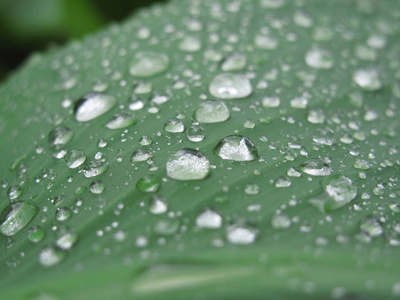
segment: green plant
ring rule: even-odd
[[[307,299],[378,299],[399,297],[399,186],[398,100],[400,96],[399,77],[399,1],[302,1],[264,0],[260,1],[177,1],[143,10],[121,25],[115,25],[95,35],[45,54],[36,54],[0,88],[0,124],[2,187],[0,298],[5,299]]]

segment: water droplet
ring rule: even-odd
[[[277,213],[275,214],[274,214],[271,220],[271,224],[273,228],[278,229],[286,229],[290,227],[291,226],[291,222],[290,218],[286,215],[281,213]]]
[[[150,150],[141,149],[137,149],[132,155],[131,157],[131,161],[134,162],[139,162],[146,161],[154,156]]]
[[[184,123],[181,120],[177,119],[171,119],[167,121],[164,126],[164,130],[171,133],[179,133],[184,131],[185,129]]]
[[[310,123],[315,124],[321,124],[325,122],[325,115],[322,110],[310,110],[308,114],[307,119]]]
[[[211,123],[224,122],[229,118],[230,114],[229,110],[225,103],[221,101],[208,100],[201,103],[195,111],[194,113],[194,117],[198,122],[203,123]]]
[[[91,182],[90,189],[91,193],[96,194],[101,194],[103,193],[105,189],[105,185],[102,181],[98,180]]]
[[[222,99],[234,99],[245,98],[252,93],[252,87],[250,82],[248,78],[243,75],[230,73],[223,73],[215,76],[212,80],[209,85],[209,91],[214,97]]]
[[[160,180],[157,176],[150,174],[146,175],[145,175],[139,179],[136,185],[137,188],[141,191],[147,193],[153,192],[157,192],[159,189],[161,185],[161,181]]]
[[[334,64],[332,54],[326,50],[319,49],[315,49],[308,52],[307,53],[305,57],[305,60],[308,66],[309,66],[316,69],[328,69],[332,68]]]
[[[201,180],[205,178],[209,175],[210,169],[210,163],[206,156],[205,156],[200,152],[196,150],[190,149],[182,149],[173,154],[169,159],[166,165],[166,169],[168,177],[177,180]]]
[[[319,158],[314,158],[306,161],[302,163],[299,167],[300,170],[305,173],[314,176],[327,176],[331,174],[331,169],[329,165],[323,160]]]
[[[6,207],[0,215],[0,233],[5,236],[12,236],[16,234],[22,230],[34,217],[37,213],[39,209],[33,203],[29,202],[17,202]]]
[[[104,114],[113,108],[116,104],[116,99],[112,96],[100,93],[90,93],[82,97],[75,105],[74,111],[75,113],[75,117],[78,122],[86,122],[95,119]]]
[[[291,107],[301,109],[305,109],[307,107],[308,103],[308,99],[303,97],[297,97],[293,99],[290,102]]]
[[[367,217],[363,219],[362,220],[360,224],[360,230],[365,233],[370,237],[376,237],[382,235],[384,230],[383,231],[383,227],[381,223],[377,218],[371,217]]]
[[[245,56],[241,54],[234,54],[227,56],[223,61],[221,67],[222,70],[225,71],[233,71],[242,70],[246,65],[246,60],[247,62],[246,56]]]
[[[261,49],[270,50],[277,48],[278,44],[278,40],[275,38],[269,35],[265,35],[257,34],[254,39],[254,44],[255,44],[257,48]]]
[[[152,144],[153,142],[152,138],[149,136],[144,136],[140,139],[139,144],[142,146],[147,146]]]
[[[251,227],[247,227],[235,225],[231,225],[233,226],[228,227],[226,237],[229,243],[237,245],[246,245],[254,243],[256,239],[258,236],[258,231],[255,229]]]
[[[245,194],[250,195],[255,195],[259,194],[260,189],[258,185],[256,184],[248,184],[246,185],[244,190]]]
[[[83,151],[77,150],[71,150],[71,151],[68,156],[67,161],[66,160],[67,165],[70,169],[74,169],[82,165],[86,160],[86,156]]]
[[[175,219],[162,219],[157,221],[154,225],[153,229],[156,234],[169,236],[177,233],[179,229],[180,224],[179,220]]]
[[[364,69],[356,71],[353,75],[353,81],[363,89],[367,91],[376,91],[382,88],[382,83],[379,77],[379,75],[377,71],[372,69]]]
[[[291,180],[287,177],[280,177],[276,179],[275,183],[275,187],[280,188],[290,187],[291,185]]]
[[[166,54],[149,51],[145,52],[141,52],[136,54],[132,62],[131,62],[129,71],[132,76],[137,77],[145,78],[154,76],[164,72],[168,69],[169,65],[169,59]]]
[[[7,192],[9,199],[12,200],[16,199],[22,195],[22,190],[19,186],[13,185],[11,186],[10,186]]]
[[[51,146],[56,145],[60,145],[58,144],[64,145],[71,141],[74,135],[73,131],[70,129],[66,127],[56,127],[49,133],[48,137],[48,141]]]
[[[60,207],[62,208],[58,208],[56,212],[56,219],[61,222],[61,221],[65,221],[69,219],[71,217],[72,213],[69,208],[65,207]]]
[[[222,218],[220,214],[216,212],[209,209],[206,209],[200,213],[196,218],[196,226],[203,228],[213,229],[220,228],[222,225]]]
[[[45,230],[41,227],[37,226],[33,226],[28,232],[28,238],[30,242],[34,243],[38,243],[43,240],[46,234]]]
[[[88,168],[84,170],[83,171],[85,177],[88,178],[89,178],[101,175],[107,171],[108,167],[105,163],[105,162],[98,160],[94,160],[90,162]]]
[[[268,96],[263,98],[262,103],[263,107],[278,107],[280,105],[280,101],[279,97],[275,96]]]
[[[155,215],[162,214],[166,212],[167,212],[168,208],[168,203],[167,205],[166,199],[158,195],[154,195],[152,198],[149,208],[150,213],[154,214]]]
[[[322,183],[325,192],[309,200],[309,202],[323,212],[328,212],[342,207],[357,197],[357,188],[351,179],[345,176],[339,175],[334,175],[325,179]]]
[[[115,114],[106,124],[105,126],[110,129],[119,129],[129,127],[135,125],[138,121],[134,116],[124,113],[118,113],[120,114]]]
[[[65,157],[67,154],[67,149],[63,146],[65,145],[57,144],[59,145],[54,145],[52,148],[52,153],[53,157],[57,159],[61,159]]]
[[[192,125],[194,126],[189,127],[187,131],[187,137],[189,141],[194,142],[198,142],[202,141],[205,137],[204,130],[201,126],[197,125]]]
[[[78,240],[78,236],[76,233],[72,232],[67,232],[63,234],[56,240],[55,245],[62,250],[68,250],[72,248],[76,243]]]
[[[52,267],[57,265],[66,258],[66,253],[62,251],[56,249],[52,247],[48,247],[43,249],[39,252],[39,262],[43,267],[47,268]]]
[[[252,161],[258,158],[258,153],[256,148],[254,144],[251,140],[246,137],[238,135],[231,135],[233,136],[228,136],[221,140],[215,147],[213,151],[216,155],[226,160],[241,161]]]
[[[178,46],[180,50],[187,52],[196,52],[200,50],[202,46],[200,38],[196,36],[185,36]]]
[[[329,128],[319,128],[313,137],[313,141],[319,144],[324,145],[332,146],[334,142],[334,132]]]

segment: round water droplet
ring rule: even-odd
[[[382,235],[384,230],[383,231],[383,227],[381,223],[377,218],[371,217],[366,217],[361,221],[360,226],[361,231],[365,233],[370,237],[376,237]]]
[[[78,240],[78,236],[76,233],[72,232],[67,232],[62,235],[56,240],[55,245],[62,250],[68,250],[72,248],[76,243]]]
[[[161,185],[161,181],[160,180],[157,176],[150,174],[149,174],[140,178],[137,183],[136,186],[140,191],[147,193],[153,192],[157,192],[159,189]]]
[[[275,96],[268,96],[263,98],[262,103],[263,107],[278,107],[280,105],[280,101],[279,97]]]
[[[280,177],[276,179],[275,183],[275,187],[279,188],[283,188],[290,187],[291,185],[291,180],[287,177]]]
[[[363,89],[367,91],[376,91],[382,88],[382,83],[379,77],[379,75],[377,71],[372,69],[362,69],[364,70],[359,70],[354,73],[353,76],[353,81]]]
[[[240,54],[234,54],[227,56],[223,61],[221,67],[222,70],[225,71],[235,71],[244,69],[246,65],[247,60],[245,55]]]
[[[216,212],[209,209],[206,209],[200,213],[196,218],[196,226],[203,228],[213,229],[220,228],[222,225],[222,218],[220,214]]]
[[[198,122],[203,123],[211,123],[224,122],[229,118],[230,114],[229,110],[225,103],[221,101],[208,100],[201,103],[195,111],[194,113],[194,117]]]
[[[131,161],[134,162],[139,162],[146,161],[151,158],[153,157],[153,153],[149,150],[142,149],[138,149],[132,154],[131,159]]]
[[[181,120],[177,119],[171,119],[167,121],[164,126],[164,130],[171,133],[179,133],[184,131],[185,129],[184,123]]]
[[[236,99],[245,98],[249,96],[252,92],[252,87],[250,82],[248,78],[243,75],[230,73],[223,73],[215,76],[212,80],[209,85],[209,91],[214,97],[222,99]]]
[[[98,180],[91,182],[90,189],[91,193],[96,194],[101,194],[103,193],[105,189],[105,185],[102,181]]]
[[[134,116],[124,113],[118,113],[120,114],[115,114],[106,124],[105,126],[110,129],[119,129],[129,127],[135,125],[138,121]]]
[[[144,136],[140,139],[139,144],[142,146],[147,146],[152,144],[153,142],[152,138],[149,136]]]
[[[48,141],[51,146],[60,144],[64,145],[71,141],[74,135],[73,131],[70,129],[66,127],[56,127],[49,133],[48,137]]]
[[[83,171],[85,177],[88,178],[89,178],[101,175],[107,171],[108,167],[105,162],[98,160],[94,160],[90,162],[88,168],[84,170]]]
[[[173,154],[169,159],[166,165],[167,176],[173,179],[178,180],[201,180],[205,178],[209,175],[210,169],[210,163],[206,156],[205,156],[200,152],[196,150],[190,149],[182,149]]]
[[[200,50],[202,46],[200,38],[196,36],[185,36],[179,45],[179,49],[186,52],[196,52]]]
[[[302,163],[299,167],[300,170],[305,173],[314,176],[327,176],[331,174],[331,169],[329,165],[323,160],[319,158],[314,158],[306,161]]]
[[[5,236],[12,236],[16,234],[22,230],[33,218],[37,213],[39,209],[33,203],[29,202],[17,202],[6,207],[0,215],[0,233]]]
[[[278,44],[278,40],[276,38],[269,35],[265,35],[257,34],[254,39],[254,44],[255,44],[257,48],[261,49],[270,50],[277,48]]]
[[[38,243],[43,240],[46,234],[45,230],[42,228],[38,226],[33,226],[28,232],[28,238],[30,242],[34,243]]]
[[[313,141],[319,144],[324,145],[332,146],[334,143],[334,132],[329,128],[319,128],[315,134],[313,136]]]
[[[66,258],[66,253],[62,251],[56,249],[52,247],[48,247],[43,249],[39,252],[39,262],[43,267],[47,268],[52,267],[57,265]]]
[[[315,124],[321,124],[325,122],[325,115],[322,110],[310,110],[308,114],[307,119],[310,123]]]
[[[86,160],[86,156],[83,151],[77,150],[71,150],[67,158],[67,165],[70,169],[74,169],[82,165]]]
[[[258,185],[256,184],[248,184],[246,185],[244,190],[245,194],[250,195],[255,195],[259,194],[260,189]]]
[[[65,207],[60,207],[62,208],[58,208],[56,212],[56,219],[59,221],[65,221],[69,219],[71,217],[72,213],[69,208]]]
[[[233,135],[224,138],[214,147],[213,153],[225,160],[242,161],[252,161],[258,159],[258,153],[256,148],[254,144],[251,140],[246,137],[238,135]]]
[[[145,78],[154,76],[164,72],[168,69],[169,65],[169,59],[167,55],[162,53],[148,51],[146,52],[141,52],[136,54],[132,62],[131,62],[129,71],[132,76],[137,77]]]
[[[305,60],[308,66],[309,66],[316,69],[328,69],[332,68],[334,64],[332,54],[329,52],[325,50],[319,49],[315,49],[308,52],[307,53],[305,57]]]
[[[168,219],[162,219],[157,221],[154,226],[153,229],[156,234],[169,236],[172,235],[176,234],[179,230],[180,224],[179,220],[170,218]]]
[[[192,125],[194,126],[189,127],[187,131],[187,137],[189,141],[194,142],[198,142],[202,141],[205,137],[204,130],[201,126],[196,125]]]
[[[104,114],[112,109],[116,104],[116,99],[112,96],[100,93],[91,93],[82,97],[75,105],[74,111],[75,113],[75,117],[78,122],[85,122],[90,121]]]
[[[12,200],[16,199],[22,195],[22,190],[19,186],[13,185],[11,186],[10,186],[7,192],[9,199]]]
[[[167,205],[166,199],[158,195],[154,195],[152,198],[149,208],[150,213],[154,214],[155,215],[162,214],[166,212],[167,212],[168,208],[168,203]]]
[[[246,227],[235,225],[231,225],[233,226],[228,227],[226,237],[228,241],[232,244],[239,245],[246,245],[254,243],[258,235],[258,231],[255,229],[250,227]]]
[[[64,145],[60,144],[56,145],[54,145],[51,150],[52,150],[52,154],[54,158],[59,159],[60,159],[64,158],[67,154],[67,150]]]
[[[302,109],[306,108],[308,104],[308,99],[303,97],[297,97],[293,99],[290,102],[291,107],[295,108]]]
[[[286,215],[281,213],[277,213],[272,217],[271,221],[272,227],[276,229],[286,229],[290,227],[291,226],[291,222],[290,218]]]

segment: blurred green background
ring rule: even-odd
[[[131,14],[135,10],[141,7],[150,5],[155,2],[164,2],[167,0],[0,0],[0,81],[2,81],[14,70],[33,52],[43,50],[52,45],[59,44],[71,39],[80,38],[89,33],[94,32],[107,24],[122,20]]]

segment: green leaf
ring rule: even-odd
[[[0,126],[2,186],[0,208],[7,226],[13,221],[7,216],[18,202],[32,209],[11,233],[0,237],[0,299],[365,299],[392,299],[400,296],[399,263],[400,228],[399,221],[399,53],[400,1],[285,1],[281,0],[243,1],[194,1],[173,1],[141,11],[120,25],[114,25],[97,34],[44,54],[36,54],[0,88]]]

